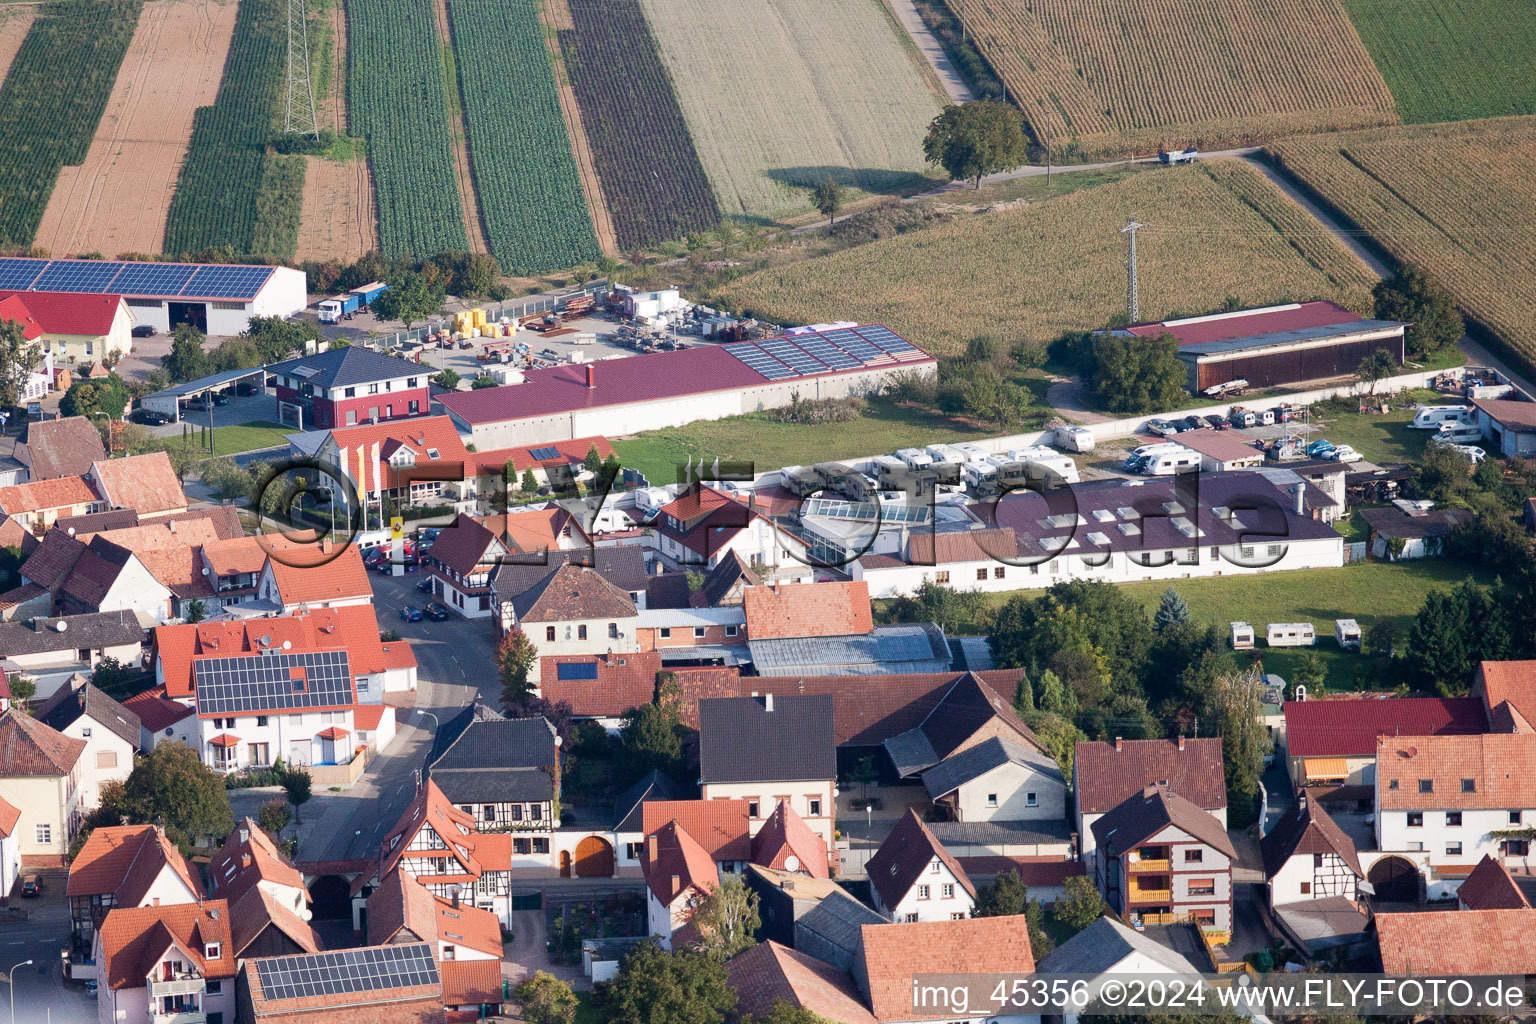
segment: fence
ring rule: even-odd
[[[499,303],[487,303],[478,307],[485,310],[488,320],[513,319],[534,314],[552,312],[572,298],[584,295],[591,296],[600,306],[610,290],[608,281],[594,281],[577,290],[558,294],[550,294]],[[421,342],[431,333],[442,328],[451,318],[438,314],[426,325],[390,335],[372,339],[370,343],[385,351],[410,343]]]

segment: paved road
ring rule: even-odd
[[[60,952],[68,943],[69,915],[65,895],[67,878],[63,870],[41,871],[45,888],[41,898],[13,901],[30,915],[26,921],[0,923],[0,971],[14,983],[16,1024],[68,1024],[97,1018],[95,1000],[86,996],[83,985],[67,984],[63,982]],[[0,1011],[8,1013],[10,992],[0,988]],[[29,959],[34,963],[10,973],[12,966]]]
[[[889,7],[935,72],[951,101],[957,104],[971,101],[974,97],[938,39],[928,28],[911,0],[889,0]]]

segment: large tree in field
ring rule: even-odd
[[[1405,335],[1405,344],[1408,352],[1417,355],[1427,355],[1457,342],[1465,331],[1465,324],[1460,312],[1453,301],[1431,277],[1412,267],[1404,269],[1397,278],[1379,282],[1373,289],[1374,311],[1377,318],[1409,322]]]
[[[923,144],[927,161],[942,166],[953,180],[975,180],[978,190],[982,176],[1018,167],[1026,161],[1027,146],[1019,112],[1009,104],[984,100],[976,100],[960,105],[950,105],[931,122]]]

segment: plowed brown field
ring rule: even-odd
[[[36,235],[36,244],[56,255],[96,252],[109,256],[129,252],[158,252],[162,245],[167,211],[190,136],[195,108],[214,102],[237,14],[236,0],[148,0],[83,165],[63,167]]]
[[[300,259],[336,259],[349,263],[378,247],[373,185],[365,156],[356,156],[343,162],[308,156],[298,240],[297,253]],[[332,49],[331,86],[326,95],[316,95],[318,125],[346,136],[345,98],[347,25],[342,2],[334,0],[328,13],[334,44]]]

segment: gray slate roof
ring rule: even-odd
[[[554,790],[553,767],[556,763],[555,730],[543,717],[494,721],[473,721],[430,767],[430,777],[449,800],[458,803],[541,801],[553,799]]]
[[[833,726],[833,699],[827,695],[801,695],[762,699],[753,697],[706,699],[699,702],[700,779],[704,783],[823,780],[836,778],[836,744]],[[773,711],[766,710],[768,699],[772,701]]]
[[[494,591],[504,599],[517,597],[544,581],[575,554],[590,556],[593,568],[606,580],[627,593],[645,593],[648,579],[642,548],[636,545],[620,545],[583,552],[549,551],[544,562],[536,564],[519,562],[511,558],[505,559],[492,570],[490,583]]]
[[[333,349],[267,366],[266,373],[298,376],[293,372],[302,367],[315,370],[314,375],[303,378],[306,382],[326,388],[364,383],[407,376],[428,377],[423,366],[394,357],[381,354],[360,346],[350,346],[342,349]]]
[[[0,653],[5,656],[35,654],[71,649],[108,647],[142,643],[148,631],[131,610],[105,611],[55,618],[38,617],[25,622],[0,622]],[[60,622],[67,623],[62,632],[57,628]]]
[[[943,631],[933,623],[875,627],[871,634],[836,637],[749,639],[748,644],[754,664],[762,675],[802,674],[836,675],[946,672],[950,669],[951,658]]]
[[[880,925],[890,923],[872,909],[843,892],[832,892],[795,921],[797,935],[802,928],[816,935],[837,948],[851,952],[857,950],[860,942],[860,930],[863,925]]]
[[[1135,931],[1110,917],[1101,917],[1091,925],[1068,940],[1036,963],[1036,973],[1097,975],[1112,969],[1133,952],[1137,952],[1177,973],[1196,974],[1200,970],[1182,955]]]
[[[1042,753],[1001,737],[994,737],[950,757],[936,765],[923,774],[923,782],[931,798],[936,799],[977,778],[1009,762],[1028,767],[1054,781],[1065,784],[1064,776],[1052,758]]]
[[[35,718],[54,729],[61,731],[81,717],[86,716],[126,741],[136,751],[141,744],[140,721],[137,715],[88,682],[76,689],[65,683],[34,714]]]
[[[971,845],[980,846],[1003,845],[1024,845],[1067,842],[1071,837],[1071,826],[1064,818],[1017,821],[937,822],[928,823],[929,830],[945,845]]]
[[[613,832],[643,832],[643,803],[648,801],[685,799],[683,788],[670,778],[659,771],[654,770],[629,787],[615,802]]]

